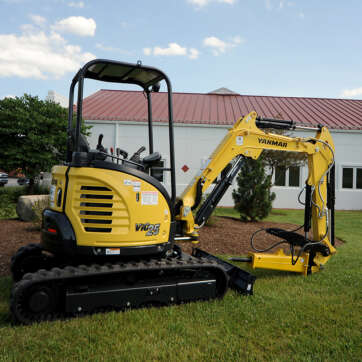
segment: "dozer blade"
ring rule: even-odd
[[[246,295],[253,295],[253,285],[256,279],[256,277],[249,273],[241,269],[236,266],[221,259],[198,248],[193,248],[192,254],[194,257],[201,258],[216,262],[225,270],[229,277],[229,288],[233,289],[241,294]]]

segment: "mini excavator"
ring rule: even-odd
[[[285,254],[282,249],[273,254],[256,252],[238,260],[249,262],[252,268],[263,268],[296,272],[305,275],[319,271],[335,251],[334,244],[334,145],[330,134],[324,126],[306,127],[296,125],[293,121],[265,119],[252,112],[237,121],[211,155],[207,163],[196,175],[180,197],[176,197],[176,186],[171,82],[161,70],[146,66],[101,59],[96,59],[83,66],[74,77],[70,86],[67,153],[65,164],[53,167],[49,206],[43,213],[40,244],[30,244],[19,249],[12,258],[11,269],[14,282],[11,294],[10,308],[14,321],[26,324],[113,309],[121,310],[152,305],[166,305],[223,297],[229,286],[245,296],[253,293],[254,276],[232,264],[195,247],[191,255],[184,253],[177,243],[186,240],[197,243],[199,229],[203,226],[239,171],[245,158],[257,159],[265,149],[304,153],[308,159],[309,173],[305,188],[305,207],[304,234],[274,228],[265,230],[290,246],[290,255]],[[135,84],[144,90],[148,103],[148,155],[142,158],[143,146],[130,158],[125,150],[108,153],[102,144],[102,134],[95,150],[91,150],[81,130],[84,79],[89,79],[107,82]],[[170,168],[160,167],[161,154],[154,152],[151,94],[160,90],[160,81],[166,82],[168,103],[169,156]],[[294,130],[299,128],[316,130],[316,137],[294,138],[272,133],[272,129]],[[170,173],[170,194],[157,177],[160,171]],[[204,202],[202,196],[223,170],[223,175]],[[73,125],[73,105],[76,84],[78,88],[76,120]]]

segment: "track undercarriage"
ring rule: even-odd
[[[13,258],[12,269],[14,276],[21,277],[14,285],[12,290],[10,308],[15,322],[26,324],[46,320],[60,319],[107,310],[122,310],[157,305],[157,306],[177,304],[199,300],[205,300],[223,297],[229,286],[234,288],[243,294],[252,294],[252,288],[255,278],[249,274],[229,264],[230,268],[225,267],[227,263],[208,258],[206,253],[201,256],[196,248],[193,256],[186,254],[177,249],[170,257],[107,263],[74,265],[61,265],[64,261],[47,256],[38,246],[33,246],[23,249]],[[21,266],[19,259],[26,260],[25,253],[28,259],[27,267],[31,266],[30,261],[43,261],[48,269],[40,269],[34,272],[21,275]],[[54,267],[49,268],[52,262]]]

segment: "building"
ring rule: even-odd
[[[289,97],[255,96],[239,95],[225,88],[221,88],[207,94],[191,93],[173,93],[174,114],[177,193],[180,194],[222,139],[232,124],[242,116],[254,110],[262,117],[290,119],[306,126],[326,125],[332,133],[336,149],[336,209],[362,209],[362,100]],[[127,151],[130,155],[143,145],[147,147],[147,101],[143,92],[135,91],[101,90],[84,99],[83,116],[87,124],[92,125],[90,140],[91,147],[95,148],[100,132],[104,135],[103,145],[109,149],[118,147]],[[273,191],[278,195],[273,206],[279,208],[300,208],[297,197],[304,184],[308,172],[306,167],[286,169],[278,169],[275,173]],[[155,149],[162,155],[168,155],[167,112],[167,93],[152,93]],[[220,205],[232,206],[233,202],[230,189],[222,199]],[[299,136],[314,136],[314,131],[293,132]],[[167,188],[169,182],[169,174],[164,173],[164,182]],[[163,161],[167,168],[169,160],[164,156]]]
[[[46,95],[46,100],[55,102],[56,103],[65,108],[66,108],[69,106],[68,102],[68,98],[60,94],[59,94],[53,90],[49,90],[48,93],[47,97]]]

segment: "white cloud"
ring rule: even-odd
[[[169,43],[167,48],[162,48],[158,46],[154,47],[153,52],[154,55],[159,56],[157,55],[172,56],[179,56],[186,55],[187,53],[187,48],[185,47],[183,47],[176,43]]]
[[[272,10],[272,7],[271,0],[265,0],[265,5],[267,10]]]
[[[362,97],[362,87],[358,88],[352,89],[346,89],[342,91],[340,96],[344,98],[351,98]]]
[[[68,5],[69,7],[80,8],[84,8],[85,5],[83,1],[78,1],[80,2],[69,2]]]
[[[198,58],[200,53],[197,49],[193,48],[190,48],[189,51],[189,58],[192,59],[196,59]]]
[[[43,17],[39,15],[33,14],[29,15],[29,16],[33,22],[35,24],[39,26],[44,26],[46,22],[46,18]]]
[[[235,0],[188,0],[188,2],[197,7],[200,8],[205,6],[212,2],[224,3],[232,5],[237,1]]]
[[[239,36],[236,36],[232,38],[232,46],[237,46],[235,45],[240,44],[245,41]]]
[[[224,53],[227,47],[227,43],[226,43],[218,38],[213,36],[212,36],[204,39],[203,44],[208,47],[211,47],[213,50],[213,54],[215,55],[219,55],[220,53]]]
[[[203,41],[203,45],[210,48],[214,56],[218,56],[219,55],[226,52],[226,50],[235,47],[244,41],[240,36],[236,36],[231,39],[231,41],[227,42],[224,41],[214,36],[206,37]]]
[[[152,53],[152,48],[144,48],[143,51],[146,56],[150,56]]]
[[[75,34],[81,36],[94,36],[96,28],[96,22],[91,18],[87,18],[80,16],[72,16],[61,20],[55,23],[51,28],[56,31]]]
[[[36,31],[38,31],[38,28],[36,27],[32,24],[24,24],[20,26],[20,29],[24,32],[28,33]]]
[[[20,27],[21,30],[26,33],[36,32],[39,31],[39,28],[44,28],[46,24],[47,20],[43,17],[39,15],[34,14],[30,14],[29,17],[32,21],[32,24],[22,24]]]
[[[44,79],[51,78],[60,78],[66,73],[75,71],[86,62],[96,57],[88,52],[83,52],[80,46],[70,44],[58,34],[54,32],[47,34],[42,31],[33,32],[29,33],[25,32],[18,36],[14,34],[0,34],[0,77],[12,77]]]
[[[303,19],[305,18],[305,14],[303,12],[299,12],[299,16],[302,20]]]
[[[6,98],[14,98],[12,99],[16,98],[16,96],[11,94],[10,94],[0,97],[0,100],[2,100]]]
[[[147,56],[153,55],[156,56],[186,56],[190,58],[191,59],[197,59],[199,55],[199,51],[195,48],[191,48],[183,47],[178,44],[174,42],[168,44],[168,47],[164,48],[160,47],[161,46],[156,46],[152,48],[145,48],[143,49],[143,53]]]
[[[209,0],[188,0],[188,2],[199,7],[202,7],[206,5],[211,1]]]

